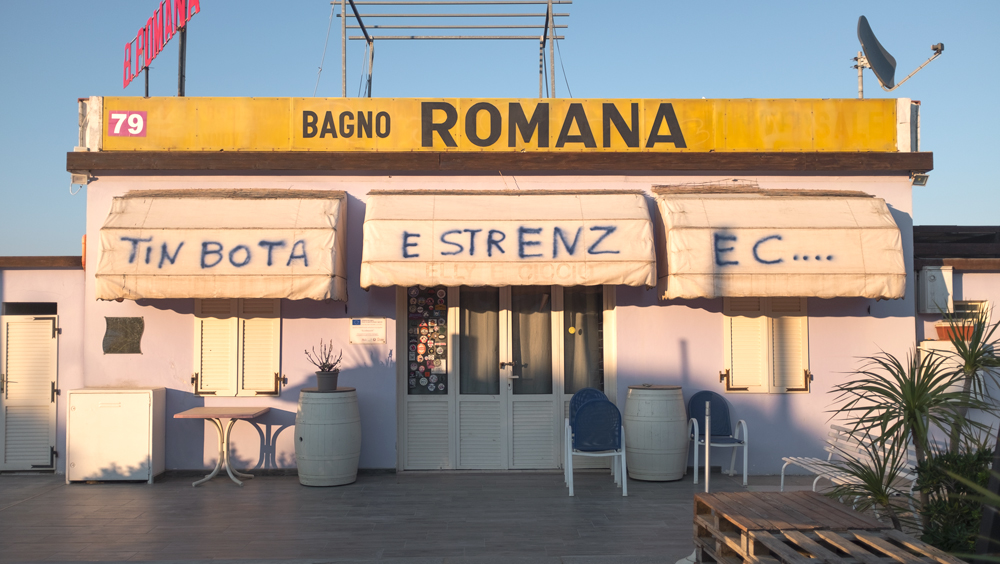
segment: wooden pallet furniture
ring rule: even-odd
[[[837,502],[814,492],[738,492],[734,493],[694,494],[694,539],[698,563],[738,564],[964,564],[962,561]]]

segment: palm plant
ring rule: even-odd
[[[904,362],[890,353],[882,352],[864,359],[864,364],[855,373],[858,377],[835,386],[834,392],[840,394],[835,401],[842,404],[834,412],[847,417],[856,430],[867,432],[877,430],[880,437],[900,437],[904,442],[912,440],[918,464],[925,462],[931,428],[937,427],[944,430],[978,428],[983,426],[965,421],[963,414],[970,408],[981,408],[985,405],[980,398],[953,389],[962,375],[942,369],[945,358],[939,355],[919,355],[910,350]]]
[[[956,372],[942,369],[945,358],[939,355],[919,355],[911,350],[904,361],[885,351],[863,359],[863,366],[854,373],[857,377],[834,387],[834,393],[840,394],[835,401],[842,404],[833,411],[847,418],[855,431],[877,436],[875,441],[885,447],[890,440],[900,448],[912,441],[918,465],[922,465],[926,458],[931,431],[934,427],[947,431],[957,427],[967,429],[983,427],[978,424],[964,420],[962,409],[979,408],[984,404],[978,398],[954,389],[961,376]],[[855,477],[873,499],[882,494],[884,489],[890,487],[891,477],[886,476],[882,470],[891,468],[890,462],[879,458],[892,453],[875,448],[871,461],[856,460],[853,465],[849,462],[841,469]],[[921,506],[928,502],[927,492],[920,491]],[[875,482],[880,475],[883,481]]]
[[[997,375],[990,369],[1000,367],[1000,360],[995,353],[1000,344],[1000,337],[997,332],[1000,322],[989,324],[990,310],[984,308],[977,311],[971,322],[951,314],[944,314],[950,328],[949,339],[955,350],[947,355],[958,365],[954,372],[961,381],[963,393],[982,401],[985,409],[996,410],[996,402],[989,396],[990,380],[997,383]],[[952,452],[957,454],[962,430],[962,426],[956,426],[951,429],[950,441]],[[968,407],[963,406],[958,410],[962,420],[966,419]]]
[[[912,519],[906,516],[902,509],[902,502],[912,506],[912,495],[896,486],[896,477],[905,473],[904,468],[906,464],[906,440],[887,440],[883,437],[872,438],[869,432],[864,440],[860,441],[862,452],[854,453],[844,450],[840,452],[842,460],[832,464],[840,471],[850,475],[850,481],[836,486],[828,495],[841,499],[853,500],[855,509],[864,512],[870,510],[878,517],[881,512],[885,512],[895,529],[902,531],[902,523],[913,524]]]

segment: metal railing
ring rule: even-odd
[[[555,64],[554,42],[565,37],[556,35],[556,29],[566,29],[568,25],[556,25],[555,17],[568,17],[569,13],[554,13],[553,6],[573,4],[571,0],[334,0],[331,4],[340,6],[341,34],[342,60],[342,96],[347,97],[347,40],[362,40],[366,42],[365,64],[367,68],[366,96],[371,98],[375,40],[539,40],[539,98],[543,97],[545,68],[545,46],[549,46],[549,95],[555,97]],[[456,6],[528,6],[545,7],[544,12],[511,12],[479,13],[472,11],[461,13],[440,13],[432,10],[436,8],[448,8]],[[408,23],[412,20],[423,22],[430,18],[452,21],[457,18],[479,21],[483,18],[499,19],[516,18],[536,18],[542,20],[541,24],[535,23],[513,24],[507,22],[492,24],[437,23]],[[492,34],[479,33],[459,34],[429,33],[425,30],[543,30],[539,35],[519,34]],[[416,7],[414,12],[392,13],[367,11],[363,14],[359,11],[358,6],[368,9],[390,6],[403,6]],[[423,34],[403,35],[373,35],[376,30],[393,30],[414,31]],[[387,24],[365,25],[365,19],[388,18],[400,21]],[[348,35],[348,29],[361,30],[362,35]],[[352,14],[357,24],[348,25],[347,21]],[[352,13],[346,12],[349,4]]]

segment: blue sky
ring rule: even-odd
[[[856,98],[856,71],[849,67],[857,50],[857,16],[866,15],[883,45],[897,58],[897,82],[931,55],[930,44],[944,42],[945,53],[894,93],[884,93],[869,70],[865,77],[865,97],[907,97],[922,101],[922,150],[934,151],[935,167],[927,187],[915,188],[915,224],[998,225],[999,196],[992,166],[1000,159],[1000,113],[991,108],[1000,86],[999,2],[876,2],[616,1],[578,0],[557,10],[571,13],[560,47],[565,79],[557,56],[557,95],[580,98]],[[85,231],[85,191],[71,196],[64,158],[77,140],[77,98],[95,95],[143,95],[141,78],[122,90],[122,55],[125,44],[158,6],[158,0],[43,1],[25,2],[2,0],[0,4],[0,129],[0,163],[3,169],[0,197],[0,255],[71,255],[80,253],[80,237]],[[191,21],[188,42],[187,95],[192,96],[312,96],[330,14],[328,1],[202,0],[202,12]],[[505,41],[459,42],[385,42],[376,48],[374,95],[380,97],[537,97],[537,43]],[[152,63],[150,95],[168,96],[176,94],[177,38]],[[339,30],[335,21],[317,96],[341,95]],[[350,42],[348,52],[348,95],[358,95],[364,42]]]

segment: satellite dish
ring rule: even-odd
[[[896,60],[880,43],[875,36],[866,17],[862,15],[858,20],[857,33],[865,56],[870,67],[883,87],[892,90],[894,86],[894,77],[896,66]]]
[[[896,65],[896,60],[878,41],[866,17],[862,15],[858,21],[857,32],[863,51],[854,59],[858,63],[853,67],[858,69],[859,98],[863,98],[863,68],[870,68],[874,73],[884,91],[891,92],[900,86],[943,52],[944,48],[943,42],[930,46],[934,53],[931,57],[905,78],[897,84],[894,80]]]

